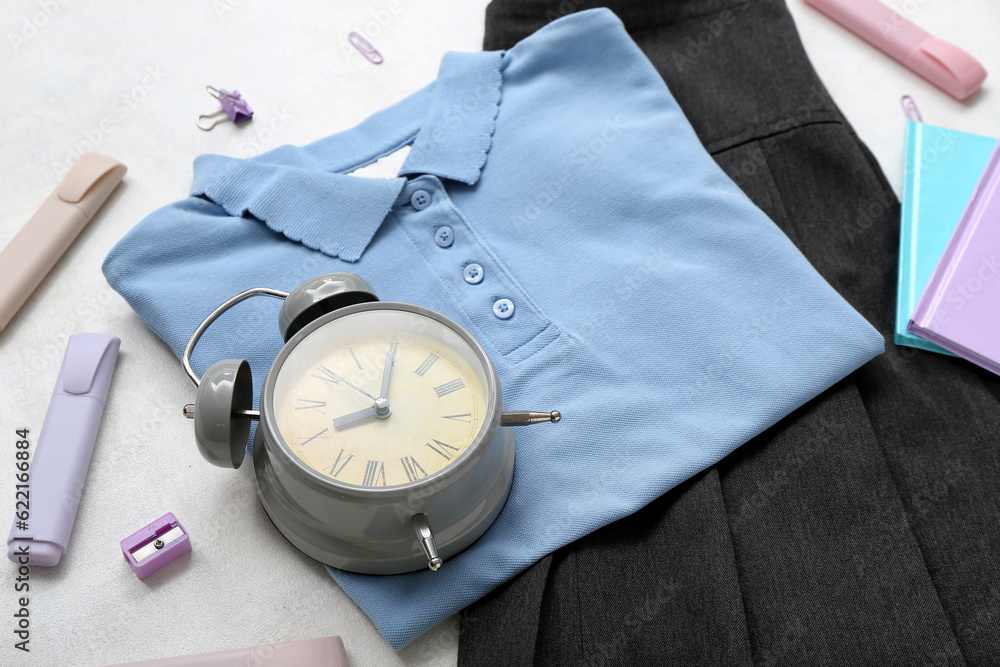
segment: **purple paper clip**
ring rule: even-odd
[[[253,112],[238,90],[228,91],[224,89],[217,89],[211,86],[206,86],[208,93],[219,100],[222,108],[215,112],[198,116],[197,125],[200,129],[208,131],[225,119],[220,117],[224,114],[234,123],[240,123],[252,119]],[[202,125],[203,121],[212,121],[210,125]]]
[[[153,573],[184,554],[192,551],[189,535],[172,513],[168,513],[121,541],[121,548],[126,561],[140,579],[144,579]]]
[[[909,95],[903,95],[900,100],[905,116],[910,120],[917,122],[923,123],[923,118],[913,98]]]
[[[348,36],[348,41],[368,60],[374,64],[381,64],[384,60],[382,55],[370,42],[357,32],[352,31]]]

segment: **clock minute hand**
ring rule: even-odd
[[[364,395],[373,400],[377,400],[375,397],[353,384],[345,378],[338,374],[332,371],[329,371],[329,374],[334,377],[341,382],[354,389]]]
[[[387,399],[388,390],[391,371],[394,364],[395,356],[398,347],[398,343],[391,343],[388,351],[387,351],[382,379],[380,397],[382,399]]]

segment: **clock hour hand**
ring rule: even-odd
[[[372,406],[334,419],[333,424],[335,428],[340,428],[369,418],[373,416],[383,420],[389,417],[391,410],[387,400],[383,398],[378,398]]]
[[[391,371],[394,364],[395,357],[398,346],[398,343],[392,342],[387,352],[385,362],[381,386],[380,399],[387,399],[388,390]]]
[[[341,428],[350,424],[372,417],[376,415],[376,408],[372,406],[365,409],[354,412],[334,419],[333,424],[335,428]]]

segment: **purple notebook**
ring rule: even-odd
[[[927,285],[907,326],[907,330],[995,373],[1000,374],[1000,145],[993,152],[952,236]]]

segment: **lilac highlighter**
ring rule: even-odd
[[[14,521],[8,540],[8,557],[12,562],[37,566],[56,566],[66,551],[82,494],[120,347],[120,338],[110,335],[91,333],[79,333],[71,336],[29,469],[29,512],[26,519]]]

